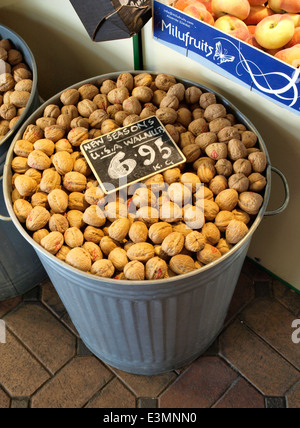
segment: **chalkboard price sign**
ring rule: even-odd
[[[186,158],[174,142],[159,119],[155,116],[151,117],[97,138],[91,141],[86,142],[81,145],[81,150],[105,194],[110,194],[128,186],[186,162]]]

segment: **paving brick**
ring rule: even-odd
[[[159,399],[159,408],[209,408],[222,396],[238,376],[236,372],[231,369],[220,357],[201,357],[196,361],[163,393]]]
[[[110,382],[95,395],[90,401],[85,408],[136,408],[136,398],[133,393],[128,390],[122,383],[118,378],[115,378]]]
[[[94,357],[76,357],[65,366],[31,398],[31,408],[82,408],[94,395],[99,390],[112,378],[112,374],[99,360]]]
[[[235,384],[230,388],[218,402],[213,408],[229,408],[227,409],[236,408],[248,409],[259,408],[265,408],[264,396],[260,393],[243,378],[239,378]]]
[[[220,337],[220,352],[226,359],[231,364],[263,394],[267,396],[274,396],[279,397],[284,395],[299,378],[299,372],[275,351],[246,327],[241,321],[237,320],[230,325]]]
[[[54,374],[59,369],[69,360],[75,355],[76,349],[76,338],[45,308],[40,303],[29,302],[19,306],[12,314],[8,314],[4,319],[7,325],[15,334],[48,369]]]
[[[240,312],[243,307],[254,299],[255,295],[253,283],[246,275],[242,273],[237,284],[225,321],[226,323]]]
[[[9,397],[4,390],[0,387],[0,408],[9,408],[10,406],[10,399]]]
[[[272,285],[273,293],[274,297],[289,310],[296,316],[300,317],[300,293],[297,292],[287,286],[281,282],[277,280],[274,280]]]
[[[297,383],[296,383],[286,395],[287,401],[287,407],[290,408],[300,408],[300,381]]]
[[[14,298],[3,301],[0,302],[0,317],[2,317],[7,313],[14,308],[22,301],[21,297],[18,297]]]
[[[56,290],[50,281],[46,281],[42,287],[41,296],[42,294],[41,299],[44,304],[50,309],[60,318],[66,313],[66,310]]]
[[[300,370],[300,349],[299,344],[293,343],[292,338],[293,329],[292,328],[292,323],[295,318],[294,315],[275,300],[270,298],[263,298],[259,299],[256,299],[254,303],[248,306],[239,316],[243,321],[287,359]]]
[[[111,368],[118,377],[127,385],[129,389],[133,391],[137,397],[145,397],[145,396],[154,398],[158,396],[169,384],[175,380],[177,376],[175,372],[171,372],[159,375],[148,376],[138,375],[131,374],[114,368]]]
[[[0,344],[0,359],[1,363],[0,378],[0,382],[12,397],[28,397],[33,393],[46,381],[50,378],[49,374],[41,365],[19,342],[7,329],[6,340],[6,344]]]

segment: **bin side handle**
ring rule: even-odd
[[[281,171],[276,168],[272,166],[271,169],[274,172],[278,175],[279,175],[283,183],[285,191],[285,200],[282,206],[279,208],[273,211],[268,211],[263,215],[268,216],[273,216],[282,213],[287,207],[289,203],[290,199],[290,192],[288,183],[286,178]]]
[[[9,217],[2,216],[0,213],[0,221],[4,221],[7,222],[11,221],[11,218]],[[0,182],[2,182],[3,178],[3,176],[0,177]]]

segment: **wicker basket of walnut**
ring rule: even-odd
[[[12,200],[14,213],[35,242],[56,257],[74,268],[105,278],[128,280],[160,280],[195,271],[225,256],[232,248],[246,237],[263,204],[266,185],[267,155],[261,150],[256,133],[244,125],[218,98],[215,93],[166,74],[136,73],[123,72],[114,79],[100,79],[67,89],[59,95],[59,103],[44,103],[41,115],[26,127],[21,139],[15,141],[12,168]],[[156,175],[136,186],[131,193],[122,191],[110,196],[104,195],[80,150],[81,143],[153,115],[160,119],[187,159],[185,164]],[[205,185],[200,194],[198,190],[201,184]]]

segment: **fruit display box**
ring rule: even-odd
[[[289,65],[267,53],[221,31],[210,25],[180,11],[168,5],[168,0],[154,0],[153,7],[153,31],[155,40],[191,59],[257,93],[296,114],[300,116],[300,69]]]

